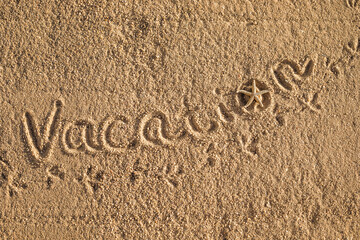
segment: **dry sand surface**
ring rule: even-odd
[[[288,0],[202,1],[82,1],[0,0],[0,239],[296,239],[360,239],[360,109],[360,0],[292,1]]]

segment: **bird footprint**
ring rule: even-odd
[[[168,164],[161,169],[161,173],[160,178],[164,180],[170,187],[174,188],[178,187],[180,183],[178,178],[184,173],[183,168],[184,167],[176,165],[174,166]]]
[[[246,153],[251,156],[253,156],[257,155],[257,138],[249,137],[250,136],[241,135],[241,138],[239,135],[238,140],[238,141],[241,147],[241,151]]]
[[[94,195],[101,187],[103,181],[105,177],[104,171],[94,169],[94,168],[95,167],[91,166],[87,169],[88,170],[81,175],[77,179],[78,182],[84,185],[86,192],[91,194]]]

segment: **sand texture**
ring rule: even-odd
[[[0,239],[228,239],[332,239],[355,240],[360,238],[360,0],[312,0],[176,1],[154,1],[0,0]]]

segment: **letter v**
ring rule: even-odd
[[[28,145],[30,152],[35,159],[39,161],[46,158],[50,156],[53,144],[54,139],[57,135],[57,131],[59,127],[60,123],[60,117],[63,104],[62,100],[56,100],[53,104],[53,108],[47,117],[45,121],[44,126],[40,129],[36,121],[36,120],[30,112],[25,112],[23,119],[24,131],[25,135],[25,139]]]

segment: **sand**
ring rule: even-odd
[[[327,239],[360,239],[360,109],[360,0],[291,1],[149,1],[5,1],[0,1],[0,239]]]

